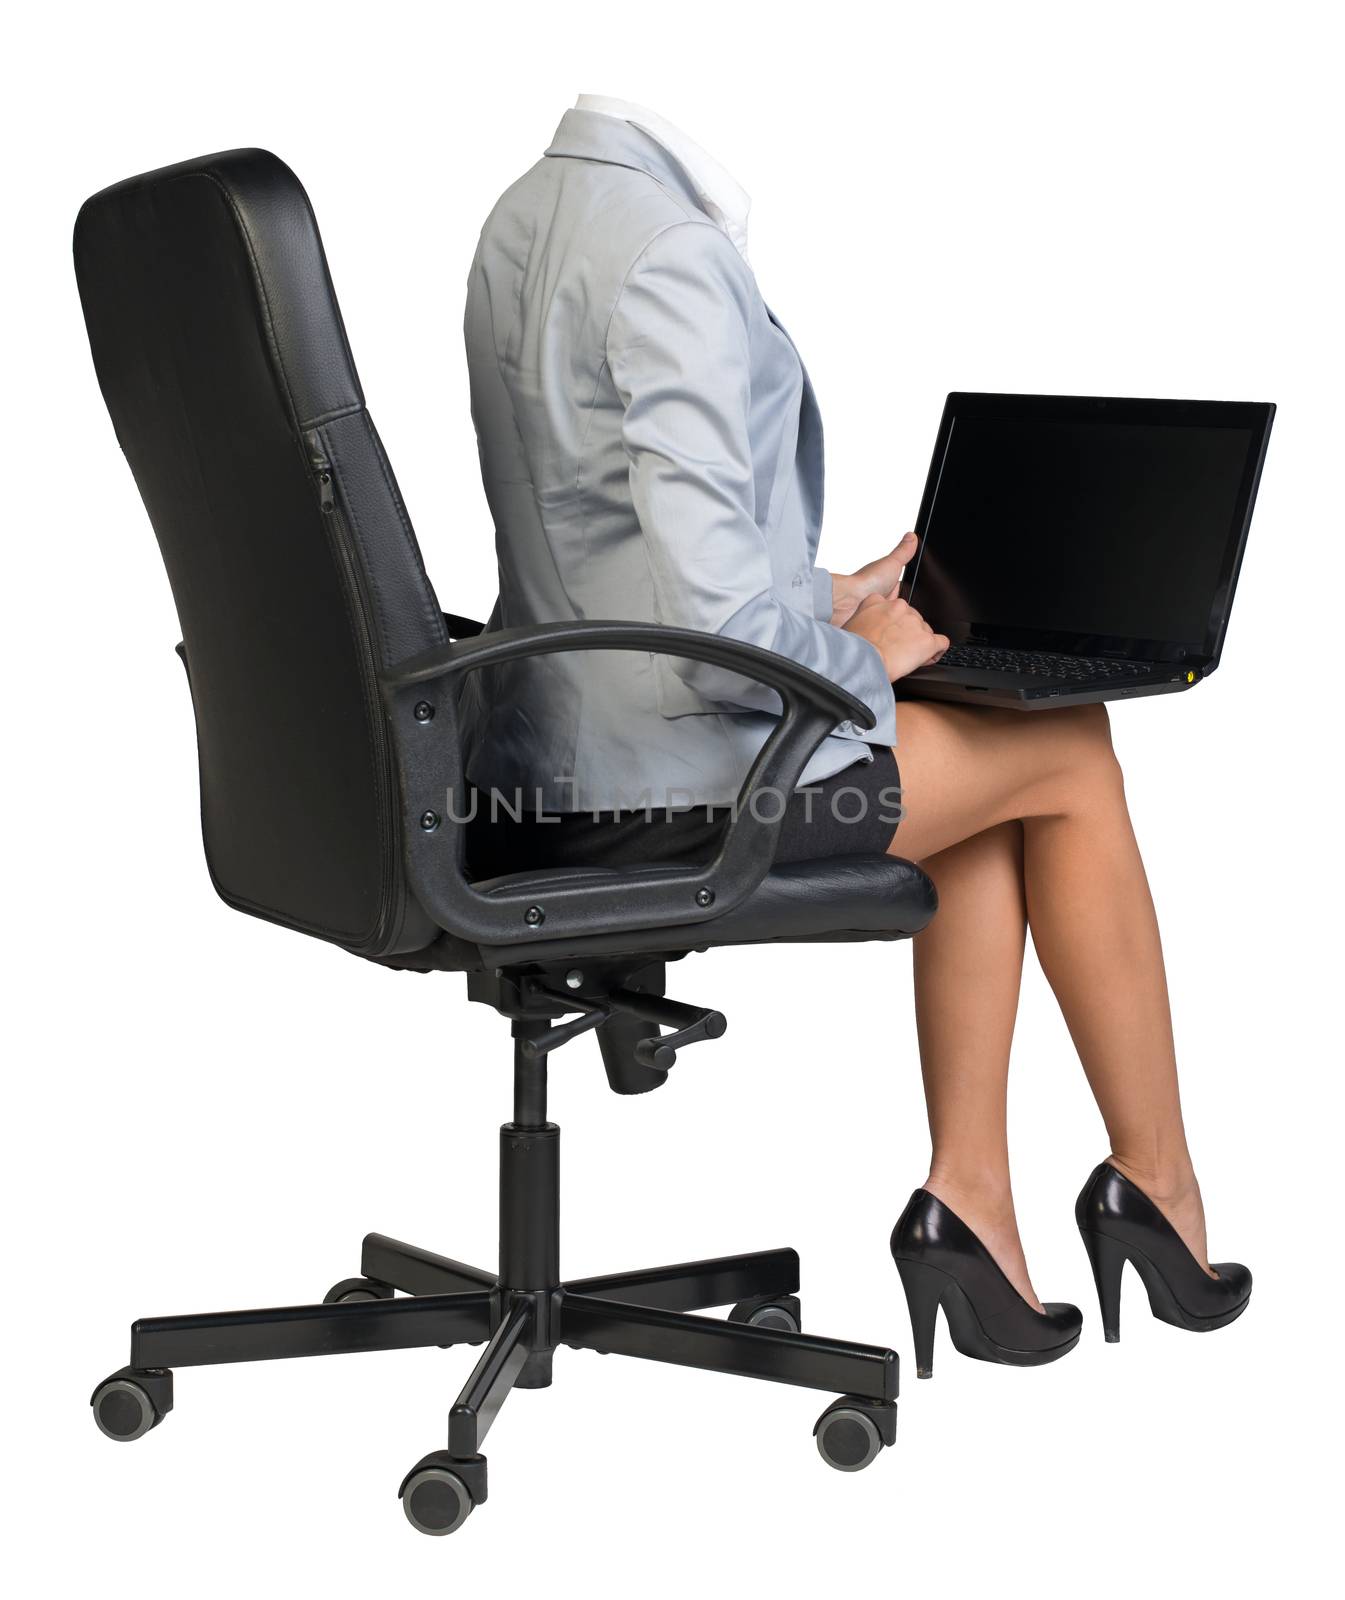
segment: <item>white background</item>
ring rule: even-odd
[[[539,5],[117,5],[8,24],[5,370],[7,802],[6,1338],[7,1570],[24,1594],[194,1596],[551,1590],[596,1593],[951,1593],[1141,1586],[1156,1596],[1303,1587],[1322,1550],[1338,1352],[1339,937],[1338,765],[1342,479],[1339,51],[1319,6]],[[806,1392],[562,1351],[553,1389],[514,1396],[489,1439],[491,1499],[451,1541],[413,1535],[394,1497],[402,1473],[443,1439],[445,1413],[473,1358],[465,1349],[181,1372],[169,1422],[129,1450],[95,1433],[86,1396],[124,1357],[132,1316],[311,1300],[357,1268],[360,1235],[375,1228],[486,1264],[493,1259],[496,1125],[508,1112],[507,1029],[453,978],[394,975],[224,908],[212,895],[200,853],[192,725],[169,589],[91,372],[69,256],[70,225],[85,195],[126,175],[212,150],[258,143],[293,165],[314,201],[365,386],[445,607],[483,616],[494,594],[490,525],[478,482],[459,332],[464,280],[480,220],[582,89],[645,101],[696,135],[754,194],[751,252],[763,289],[809,360],[829,431],[826,563],[843,570],[885,550],[913,520],[943,395],[950,387],[1272,400],[1280,406],[1223,668],[1199,693],[1120,707],[1113,721],[1165,931],[1191,1135],[1207,1198],[1213,1253],[1254,1267],[1252,1309],[1231,1329],[1199,1339],[1155,1322],[1127,1277],[1123,1343],[1104,1347],[1071,1202],[1106,1144],[1066,1037],[1035,967],[1028,976],[1011,1093],[1017,1198],[1036,1287],[1088,1313],[1078,1352],[1037,1372],[973,1364],[940,1341],[935,1379],[917,1384],[887,1233],[927,1158],[904,947],[789,948],[707,954],[676,969],[675,994],[729,1012],[727,1041],[688,1053],[663,1093],[632,1101],[609,1095],[592,1044],[572,1045],[553,1066],[553,1113],[564,1126],[564,1266],[572,1275],[790,1242],[803,1252],[807,1327],[897,1345],[907,1370],[898,1447],[860,1476],[829,1472],[809,1438],[821,1400]]]

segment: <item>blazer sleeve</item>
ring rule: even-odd
[[[879,653],[868,641],[812,614],[824,598],[830,605],[830,577],[821,572],[808,612],[792,609],[776,595],[768,543],[755,518],[755,479],[750,432],[750,310],[757,292],[749,270],[732,243],[715,226],[689,220],[673,224],[654,238],[628,273],[609,323],[606,356],[624,412],[622,430],[634,503],[648,553],[660,622],[729,636],[778,652],[845,686],[870,706],[878,720],[868,739],[895,742],[894,700]],[[719,709],[779,712],[776,693],[726,670],[678,660],[673,669],[696,693]]]

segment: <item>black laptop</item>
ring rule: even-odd
[[[1272,404],[954,393],[947,400],[917,523],[921,547],[901,591],[933,627],[953,641],[942,661],[898,681],[897,695],[1031,710],[1185,690],[1218,665],[1275,408]]]

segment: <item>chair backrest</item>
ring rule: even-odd
[[[227,903],[372,956],[420,947],[436,933],[405,891],[394,767],[375,677],[379,669],[446,641],[445,626],[391,471],[364,403],[310,204],[294,173],[266,151],[240,150],[201,158],[127,180],[94,196],[82,206],[74,233],[76,269],[98,380],[160,545],[178,610],[197,723],[204,842],[213,881]]]

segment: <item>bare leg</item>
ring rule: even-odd
[[[940,913],[914,944],[916,1015],[932,1146],[931,1170],[924,1186],[968,1222],[1025,1299],[1041,1310],[1029,1278],[1012,1205],[1007,1138],[1007,1087],[1010,1049],[1019,997],[1027,923],[1023,878],[1023,827],[1012,820],[926,858],[923,865],[938,884]]]
[[[1157,925],[1102,707],[1085,707],[1028,715],[906,701],[897,708],[905,816],[892,850],[928,864],[937,886],[945,852],[949,905],[958,928],[975,928],[977,912],[956,907],[959,895],[991,894],[996,928],[1005,927],[1002,893],[980,857],[985,887],[967,881],[971,857],[957,859],[951,848],[1010,822],[1022,823],[1022,882],[1034,945],[1065,1016],[1108,1130],[1112,1162],[1153,1198],[1203,1265],[1207,1260],[1203,1213],[1182,1123],[1167,993]],[[977,986],[988,985],[994,997],[974,1004],[972,1028],[981,1040],[994,1036],[994,1061],[1007,1057],[1002,989],[1021,969],[1021,942],[1006,934],[989,978],[983,965],[970,977],[952,939],[929,941],[938,920],[917,942],[917,989],[924,1070],[940,1105],[962,1096],[956,1120],[1003,1126],[1003,1069],[986,1054],[979,1070],[968,1076],[967,1057],[977,1046],[956,1044]],[[936,1134],[934,1181],[951,1187],[946,1201],[977,1232],[1003,1230],[997,1218],[1012,1210],[1006,1163],[976,1170],[956,1143],[947,1161]],[[1002,1254],[986,1243],[1015,1282],[1012,1251]]]

